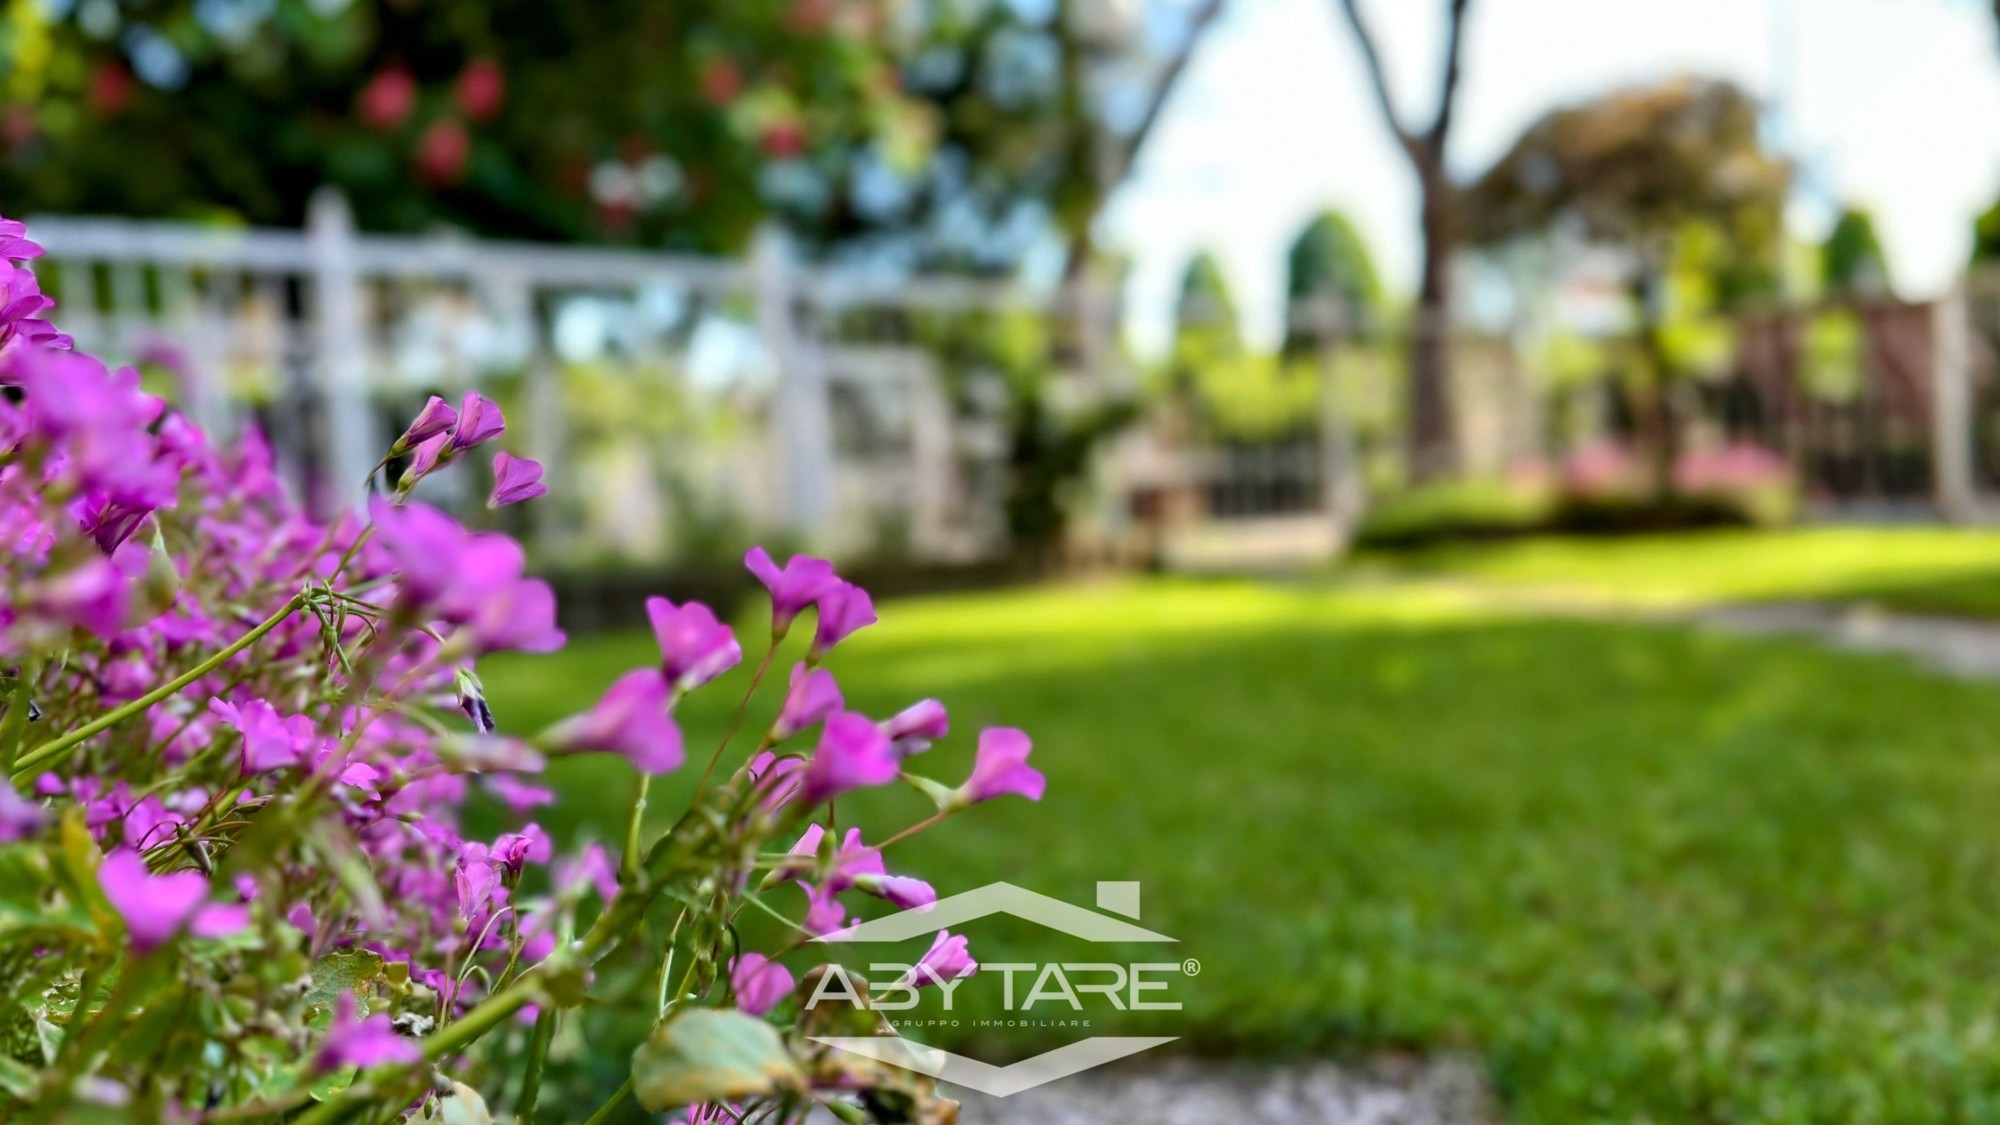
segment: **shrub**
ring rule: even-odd
[[[40,316],[49,307],[24,263],[39,253],[19,224],[0,221],[0,535],[8,544],[0,606],[0,748],[10,783],[0,786],[0,1116],[40,1121],[484,1121],[498,1085],[521,1120],[533,1120],[548,1046],[615,951],[673,951],[644,990],[656,1023],[624,1089],[653,1112],[687,1106],[694,1119],[797,1120],[816,1103],[851,1121],[949,1112],[929,1084],[901,1071],[858,1071],[805,1039],[811,1020],[877,1027],[871,1011],[800,1012],[784,958],[800,941],[757,952],[734,947],[735,917],[780,883],[804,885],[811,910],[787,930],[800,938],[841,926],[854,894],[918,906],[936,898],[928,884],[888,873],[878,844],[825,830],[837,795],[902,779],[935,799],[937,812],[895,840],[993,796],[1042,794],[1025,734],[986,730],[971,779],[953,788],[906,771],[907,760],[948,731],[944,708],[928,699],[881,723],[847,710],[826,662],[844,639],[877,620],[869,596],[816,558],[745,557],[772,597],[772,626],[753,694],[801,613],[815,611],[812,647],[791,673],[780,714],[747,755],[713,749],[682,817],[661,836],[642,830],[651,778],[684,764],[674,705],[742,659],[736,635],[701,603],[647,602],[661,660],[625,673],[596,704],[526,739],[499,735],[475,669],[484,653],[561,647],[550,587],[525,574],[521,547],[410,499],[412,486],[504,436],[500,409],[474,393],[455,408],[433,398],[383,460],[408,466],[360,512],[320,522],[292,501],[257,435],[224,449],[121,372],[77,351]],[[592,843],[562,855],[532,822],[487,841],[464,838],[460,810],[476,790],[522,814],[555,798],[533,778],[551,754],[620,754],[637,768],[628,831],[611,851]],[[540,465],[498,452],[490,507],[544,493]],[[942,982],[977,970],[961,939],[942,934],[912,983]],[[658,902],[677,904],[671,929],[648,920]]]

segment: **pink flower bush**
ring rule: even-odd
[[[559,651],[565,643],[550,586],[528,574],[520,544],[409,497],[415,484],[507,434],[500,408],[480,395],[429,400],[381,458],[365,511],[318,515],[293,498],[258,432],[220,445],[124,371],[70,348],[26,263],[41,253],[19,222],[0,223],[0,712],[0,869],[10,881],[0,951],[13,997],[61,1035],[58,1050],[17,1054],[0,1105],[24,1120],[79,1120],[115,1103],[125,1119],[167,1122],[453,1119],[486,1096],[502,1101],[464,1119],[531,1118],[556,1029],[604,1004],[637,1006],[662,1027],[696,1009],[726,1021],[782,1020],[796,978],[783,961],[827,946],[738,949],[736,920],[753,899],[785,889],[798,933],[830,933],[861,910],[927,909],[938,897],[930,882],[890,868],[882,850],[980,800],[1043,790],[1019,731],[983,733],[972,778],[956,791],[903,767],[949,729],[943,705],[927,699],[884,721],[849,709],[826,662],[841,641],[877,620],[872,600],[824,560],[796,555],[779,568],[761,548],[744,561],[771,594],[772,640],[737,709],[744,714],[795,619],[814,612],[814,639],[755,745],[717,745],[670,829],[647,813],[649,783],[689,757],[675,707],[743,660],[735,632],[702,604],[651,598],[646,613],[661,654],[536,733],[510,731],[508,699],[489,699],[477,667],[490,653]],[[673,1083],[634,1081],[645,1110],[786,1121],[799,1085],[866,1120],[866,1091],[783,1021],[743,1042],[773,1042],[787,1088],[702,1090],[699,1065]],[[574,824],[558,785],[537,776],[553,755],[615,755],[610,781],[571,794],[625,820],[617,840],[561,844],[524,816]],[[852,827],[834,844],[832,801],[901,779],[933,800],[937,813],[872,847]],[[543,496],[542,467],[501,449],[494,454],[494,507]],[[963,937],[939,934],[916,983],[949,982],[977,970]],[[506,830],[474,833],[464,810],[475,797],[505,819]],[[363,101],[383,121],[409,112],[386,87]],[[687,1063],[653,1056],[650,1040],[633,1054],[635,1073]],[[693,1090],[685,1105],[661,1102],[658,1089]]]

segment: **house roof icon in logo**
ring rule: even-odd
[[[1003,881],[944,898],[929,907],[906,910],[819,936],[814,941],[834,943],[873,943],[896,942],[926,936],[995,914],[1012,915],[1093,943],[1173,943],[1179,940],[1144,928],[1130,921],[1035,892]],[[1133,919],[1139,914],[1139,884],[1128,882],[1099,882],[1098,906]]]

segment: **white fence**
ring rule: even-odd
[[[86,347],[116,361],[151,361],[179,378],[178,398],[210,429],[227,435],[253,417],[268,427],[301,486],[322,505],[358,499],[367,472],[424,394],[502,387],[514,447],[545,462],[560,503],[528,506],[534,540],[559,554],[638,558],[686,546],[689,521],[727,518],[756,531],[782,530],[827,549],[869,550],[886,527],[898,528],[900,549],[921,558],[978,557],[1005,546],[992,468],[1006,453],[1001,421],[952,407],[930,354],[904,340],[870,341],[834,329],[834,319],[858,310],[918,311],[1050,307],[1053,296],[962,278],[897,278],[798,266],[778,234],[762,235],[747,260],[439,237],[393,237],[356,233],[344,199],[328,192],[314,201],[307,230],[231,230],[170,223],[40,216],[29,227],[49,252],[39,267],[63,325]],[[1112,302],[1062,294],[1097,345],[1086,364],[1111,355],[1117,311]]]

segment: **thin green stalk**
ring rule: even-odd
[[[717,765],[730,742],[739,729],[747,713],[748,707],[771,664],[777,647],[777,638],[774,638],[755,670],[753,677],[724,734],[694,790],[693,802],[698,802],[706,792]]]
[[[519,1125],[535,1125],[537,1104],[541,1085],[542,1071],[553,1034],[556,1011],[552,1005],[544,1005],[538,1013],[531,1041],[518,1112]]]
[[[180,676],[70,732],[37,747],[15,762],[11,777],[18,782],[33,777],[41,767],[87,739],[127,719],[142,713],[201,678],[251,646],[306,604],[306,594],[300,593],[289,600],[276,612],[231,644]]]
[[[612,1116],[632,1092],[633,1086],[632,1078],[628,1075],[624,1081],[605,1103],[586,1120],[584,1125],[602,1125],[611,1120]]]
[[[39,678],[42,665],[39,660],[29,660],[19,668],[4,718],[0,720],[0,753],[11,768],[11,764],[26,734],[29,712],[32,705],[32,693]]]
[[[628,822],[621,862],[621,878],[630,878],[636,874],[640,859],[642,827],[647,807],[651,778],[650,774],[641,772],[635,794],[634,801]]]

